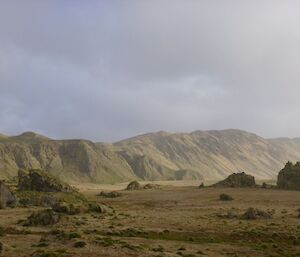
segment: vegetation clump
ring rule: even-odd
[[[143,188],[144,189],[161,189],[161,186],[157,184],[151,183],[146,184]]]
[[[121,193],[116,191],[106,192],[102,191],[99,195],[99,196],[107,198],[114,198],[121,197],[122,195]]]
[[[142,188],[142,187],[139,182],[135,181],[133,181],[129,183],[126,189],[127,190],[141,190]]]
[[[5,184],[3,181],[0,181],[0,209],[7,207],[7,206],[12,207],[16,205],[17,200],[15,196],[11,191]]]
[[[90,203],[89,206],[89,211],[91,212],[102,213],[106,213],[110,210],[109,209],[106,205],[95,203]]]
[[[80,212],[80,208],[71,203],[72,204],[69,204],[65,202],[58,202],[53,205],[52,208],[55,212],[71,215],[79,214]]]
[[[251,207],[246,210],[246,211],[242,216],[243,219],[251,220],[260,219],[268,219],[272,218],[272,216],[269,212],[263,211],[259,209]]]
[[[46,226],[53,225],[59,222],[60,218],[60,215],[52,210],[53,209],[48,209],[32,213],[25,222],[24,225],[25,226]]]
[[[225,179],[213,185],[213,187],[223,187],[240,188],[255,187],[256,185],[254,176],[246,174],[245,172],[241,172],[239,173],[234,173],[230,175]]]
[[[238,214],[233,210],[228,210],[226,214],[221,217],[225,218],[230,219],[238,218]]]
[[[84,241],[78,241],[74,243],[74,247],[77,248],[82,248],[86,246],[86,242]]]
[[[293,163],[289,162],[287,162],[287,163],[283,169],[279,172],[277,182],[277,187],[281,189],[294,190],[300,190],[300,162],[297,162],[297,163],[293,165]]]
[[[230,196],[230,195],[223,193],[221,195],[220,193],[219,199],[222,201],[230,201],[234,200],[233,197]]]

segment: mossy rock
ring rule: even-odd
[[[232,201],[233,199],[234,198],[229,195],[224,193],[222,193],[221,195],[220,193],[219,199],[222,201]]]
[[[142,188],[142,187],[138,181],[133,181],[129,183],[126,189],[127,190],[141,190]]]
[[[239,188],[256,187],[255,177],[247,174],[243,172],[239,173],[234,173],[230,175],[225,179],[213,185],[213,187],[226,187]]]
[[[53,209],[47,209],[45,210],[44,210],[32,213],[25,222],[24,225],[25,226],[50,226],[55,224],[59,222],[60,218],[60,215],[52,210]]]
[[[89,203],[89,211],[91,212],[102,213],[106,213],[110,211],[108,210],[110,210],[108,206],[102,204],[94,203]]]
[[[58,202],[53,205],[52,208],[55,212],[71,215],[79,214],[81,211],[81,210],[80,206],[75,206],[75,205],[71,203],[71,204],[64,202]]]
[[[242,216],[242,219],[252,220],[259,219],[268,219],[272,218],[272,215],[268,212],[255,208],[249,207],[246,211]]]
[[[86,242],[84,241],[78,241],[74,243],[74,247],[77,248],[84,248],[86,246]]]
[[[121,197],[122,195],[121,193],[116,191],[106,192],[102,191],[99,195],[99,196],[107,198],[114,198]]]
[[[281,189],[294,190],[300,190],[300,162],[297,162],[294,166],[292,162],[288,162],[283,169],[279,172],[277,182],[277,187]]]
[[[69,185],[61,181],[48,173],[38,169],[33,169],[28,172],[24,170],[19,170],[18,175],[19,182],[18,183],[18,190],[25,191],[30,191],[51,192],[71,192],[75,190]]]

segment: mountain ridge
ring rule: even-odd
[[[55,140],[33,132],[25,132],[16,136],[0,135],[0,178],[8,178],[16,175],[18,168],[28,169],[35,168],[43,169],[67,181],[78,182],[111,183],[136,179],[147,180],[166,180],[199,179],[219,180],[224,178],[233,172],[244,171],[261,179],[274,179],[279,171],[288,160],[293,161],[300,160],[300,138],[280,138],[266,139],[250,132],[236,129],[227,129],[225,130],[198,130],[188,133],[174,133],[163,131],[148,133],[139,135],[112,143],[95,143],[89,140],[79,139],[65,139]]]

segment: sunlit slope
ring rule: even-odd
[[[222,131],[196,131],[192,133],[173,133],[160,132],[147,134],[124,140],[115,144],[119,152],[124,156],[130,156],[126,159],[136,160],[142,157],[155,164],[151,168],[161,167],[175,171],[180,170],[188,170],[194,174],[198,174],[206,179],[221,179],[235,171],[244,171],[255,176],[260,179],[266,179],[275,178],[278,172],[287,160],[300,160],[300,140],[288,139],[286,143],[284,138],[280,140],[268,140],[248,132],[237,130],[224,130]],[[284,143],[281,143],[283,139]]]
[[[29,169],[34,168],[39,168],[54,174],[66,181],[73,182],[92,182],[105,183],[117,181],[125,181],[136,178],[127,162],[118,156],[115,152],[107,150],[99,150],[94,143],[86,140],[53,140],[36,134],[31,132],[27,132],[19,136],[0,138],[0,177],[5,178],[16,175],[19,168]]]
[[[113,144],[96,143],[86,140],[53,140],[44,136],[29,132],[13,137],[0,135],[0,178],[7,178],[15,176],[19,168],[29,169],[34,168],[40,168],[53,174],[68,182],[81,182],[110,183],[140,179],[145,180],[179,180],[194,179],[219,180],[224,178],[233,172],[243,171],[254,176],[258,179],[275,179],[279,171],[288,160],[293,161],[300,161],[300,139],[289,139],[285,138],[273,139],[265,139],[254,134],[238,130],[225,130],[221,131],[198,131],[191,133],[171,133],[163,132],[151,133],[124,140]]]

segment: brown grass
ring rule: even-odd
[[[5,246],[4,256],[10,257],[29,256],[37,251],[44,251],[53,254],[43,256],[82,256],[86,257],[107,256],[176,256],[243,257],[247,256],[256,257],[295,257],[300,256],[300,220],[297,216],[296,210],[300,208],[300,192],[262,189],[225,189],[207,188],[201,189],[189,186],[180,187],[168,185],[159,190],[142,190],[129,192],[123,191],[123,197],[110,199],[97,196],[98,192],[106,188],[81,188],[89,199],[108,204],[114,208],[114,212],[105,215],[87,213],[71,216],[65,216],[55,227],[24,227],[17,222],[28,217],[35,208],[20,208],[0,210],[0,223],[3,233],[0,240]],[[274,213],[273,218],[247,221],[239,218],[249,206]],[[231,195],[235,200],[228,202],[219,201],[219,196],[222,192]],[[235,212],[239,216],[231,219],[223,217],[229,211]],[[86,246],[82,248],[73,247],[79,241],[86,241]]]

